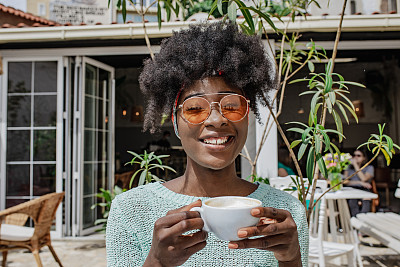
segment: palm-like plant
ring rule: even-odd
[[[127,151],[134,156],[131,161],[128,162],[124,165],[132,165],[137,164],[141,167],[132,175],[129,186],[131,189],[134,179],[139,175],[138,185],[142,185],[156,181],[165,181],[157,176],[151,171],[158,169],[165,170],[169,170],[175,173],[177,172],[171,167],[163,164],[161,159],[169,157],[169,155],[157,155],[156,156],[154,152],[148,153],[145,150],[143,154],[138,154],[132,151]]]

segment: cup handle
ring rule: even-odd
[[[208,232],[210,232],[210,230],[203,216],[203,213],[204,211],[202,207],[194,207],[189,210],[191,211],[197,211],[199,212],[202,219],[203,219],[204,225],[202,230]]]

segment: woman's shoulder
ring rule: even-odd
[[[151,183],[144,185],[133,188],[118,195],[117,195],[113,201],[118,202],[118,205],[122,206],[126,205],[130,205],[133,202],[139,202],[154,199],[157,189],[159,183]]]

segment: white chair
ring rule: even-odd
[[[320,201],[315,207],[311,216],[310,221],[310,235],[309,258],[309,262],[310,266],[316,266],[325,267],[329,261],[335,258],[345,255],[347,256],[347,266],[356,266],[356,257],[354,252],[355,248],[354,245],[350,244],[339,243],[333,242],[323,241],[324,232],[326,220],[326,202],[324,196]]]

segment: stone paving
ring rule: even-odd
[[[85,267],[89,266],[94,267],[106,267],[106,252],[104,239],[98,237],[94,238],[81,238],[61,240],[55,240],[52,242],[55,250],[64,266],[67,267]],[[363,256],[363,262],[365,267],[400,267],[400,255],[393,251],[387,248],[371,247],[361,245],[360,249]],[[7,259],[8,267],[35,267],[36,265],[33,255],[23,250],[10,251]],[[58,266],[47,247],[42,249],[40,255],[44,267],[56,267]],[[364,238],[365,242],[375,243],[375,241],[371,238]]]

